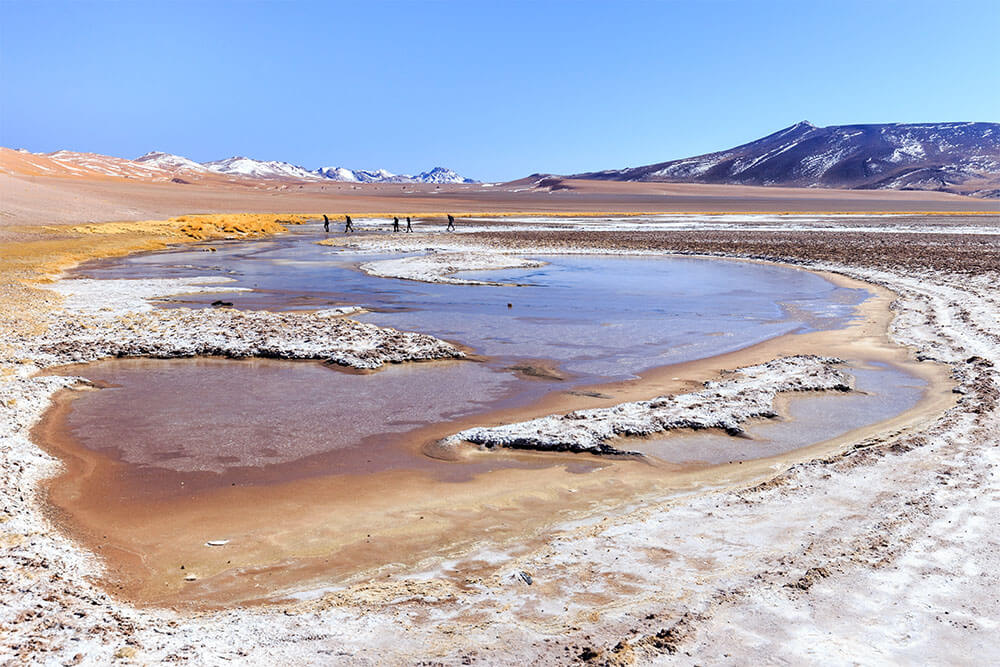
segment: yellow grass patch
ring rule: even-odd
[[[235,214],[198,214],[186,215],[163,220],[124,222],[112,222],[82,225],[71,227],[69,231],[81,234],[111,234],[164,235],[177,235],[197,240],[230,236],[252,237],[272,234],[287,231],[286,225],[303,223],[321,216],[296,214],[283,215],[279,214],[239,213]]]
[[[13,331],[33,327],[43,312],[52,308],[59,298],[54,293],[36,289],[32,286],[53,281],[59,274],[86,260],[126,255],[134,252],[160,250],[174,244],[214,238],[250,238],[287,231],[287,225],[298,224],[317,217],[298,214],[271,214],[233,214],[189,215],[163,220],[97,223],[68,227],[10,229],[30,236],[28,240],[5,241],[0,252],[0,331]]]

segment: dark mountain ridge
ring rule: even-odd
[[[577,174],[574,178],[629,181],[647,181],[857,189],[936,190],[983,197],[1000,197],[1000,123],[972,122],[906,124],[867,124],[819,127],[804,121],[754,141],[723,151],[639,167]]]

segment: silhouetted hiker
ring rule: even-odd
[[[411,219],[408,215],[406,218],[406,230],[404,230],[408,233],[412,233]]]
[[[349,215],[345,215],[346,222],[344,231],[345,233],[349,232],[353,232],[355,231],[353,226],[351,217]]]
[[[328,217],[325,213],[323,216],[324,220],[324,228],[325,232],[329,233],[329,224],[330,222]]]
[[[393,232],[398,232],[400,231],[399,218],[395,216],[394,215],[393,222]]]
[[[448,224],[445,231],[455,231],[455,220],[454,215],[448,214]]]

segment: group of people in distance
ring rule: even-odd
[[[345,224],[344,233],[355,232],[351,216],[345,214]],[[447,214],[448,221],[446,231],[455,231],[455,219],[453,215]],[[393,232],[400,232],[400,221],[398,216],[393,216]],[[323,214],[324,224],[324,229],[327,234],[330,230],[330,218],[325,214]],[[405,232],[410,233],[413,231],[410,216],[406,216],[406,225]]]

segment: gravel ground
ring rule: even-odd
[[[620,234],[612,232],[516,232],[509,234],[491,232],[476,235],[476,241],[494,247],[514,249],[521,245],[542,249],[568,246],[601,249],[672,252],[747,256],[780,261],[792,259],[853,265],[870,268],[922,270],[929,269],[974,275],[1000,271],[1000,234],[898,233],[888,232],[772,232],[729,230],[725,231],[632,232]]]

